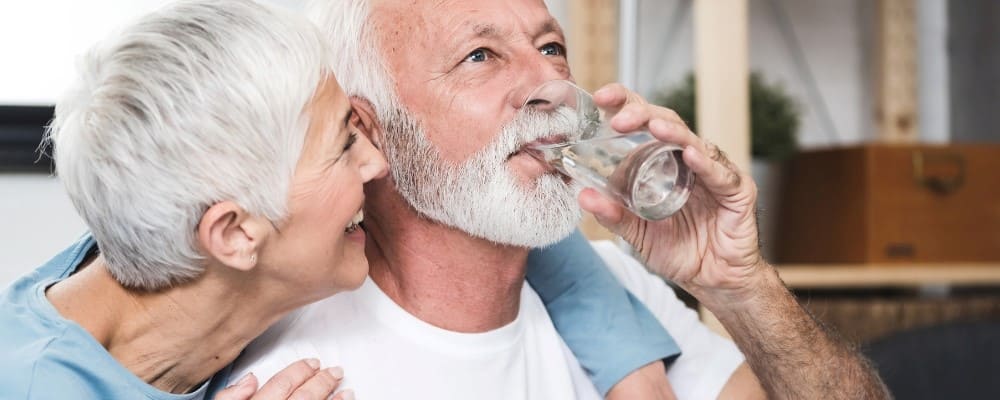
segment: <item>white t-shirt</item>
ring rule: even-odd
[[[343,366],[346,376],[340,387],[353,389],[360,400],[416,399],[600,399],[599,394],[556,331],[539,296],[526,283],[522,289],[519,313],[512,323],[489,332],[472,334],[452,332],[428,324],[409,314],[386,295],[369,279],[357,291],[340,294],[308,306],[285,318],[252,343],[237,362],[230,378],[233,382],[251,371],[263,382],[291,363],[301,358],[316,357],[326,366]],[[731,342],[717,336],[700,323],[695,312],[685,307],[666,284],[609,242],[595,242],[594,247],[616,277],[655,314],[681,348],[682,354],[668,370],[668,377],[679,399],[714,399],[744,357]]]

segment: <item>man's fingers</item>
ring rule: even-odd
[[[628,211],[617,202],[605,196],[594,189],[590,188],[585,188],[579,195],[578,201],[582,209],[593,214],[599,222],[613,232],[618,233],[620,226],[627,216]]]
[[[618,132],[624,133],[628,133],[640,130],[643,130],[653,116],[649,106],[634,104],[629,104],[624,107],[615,115],[609,121],[611,128]]]
[[[344,376],[343,370],[339,367],[334,367],[319,371],[297,388],[289,399],[292,400],[313,400],[311,399],[323,400],[327,399],[336,390]]]
[[[620,84],[616,83],[612,83],[604,86],[593,94],[594,103],[599,107],[609,113],[613,114],[619,112],[631,99],[634,103],[638,98],[638,96],[633,96],[633,93]]]
[[[741,178],[733,165],[717,147],[713,146],[711,156],[705,154],[694,146],[686,146],[683,152],[683,159],[709,191],[714,194],[717,198],[731,196],[740,192]]]
[[[301,386],[318,372],[320,365],[319,361],[315,359],[308,359],[298,361],[290,365],[268,380],[263,386],[254,398],[257,399],[283,399],[287,398],[297,389]]]
[[[250,399],[256,391],[258,383],[256,378],[252,373],[243,377],[235,384],[218,392],[214,398],[216,400],[246,400]]]
[[[654,119],[648,123],[649,132],[656,138],[661,141],[675,145],[682,148],[690,146],[694,146],[700,149],[704,149],[705,145],[701,139],[688,129],[686,125],[679,123],[662,119]]]

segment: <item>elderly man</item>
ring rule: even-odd
[[[553,243],[570,232],[580,216],[575,192],[537,160],[518,152],[521,145],[548,134],[516,117],[529,92],[546,80],[571,78],[561,29],[540,0],[464,0],[458,1],[338,0],[314,2],[308,12],[339,51],[334,69],[354,99],[355,109],[389,159],[391,178],[367,185],[370,279],[360,290],[318,303],[279,323],[245,353],[232,378],[251,370],[264,378],[292,359],[313,356],[351,371],[343,384],[367,399],[430,397],[563,399],[600,397],[559,338],[536,294],[523,282],[528,248]],[[685,352],[667,372],[670,382],[652,382],[662,395],[696,399],[760,397],[762,387],[773,398],[876,398],[886,396],[877,376],[854,351],[830,338],[800,307],[759,254],[754,216],[755,188],[748,175],[732,167],[719,150],[695,137],[672,111],[648,105],[618,85],[596,92],[595,102],[616,115],[611,125],[622,133],[646,128],[658,139],[684,146],[684,159],[700,178],[687,207],[671,218],[655,223],[641,220],[590,189],[580,194],[578,204],[631,243],[652,271],[681,285],[717,314],[747,358],[747,364],[732,343],[713,336],[658,278],[612,246],[600,245],[595,248],[616,276],[652,310]]]

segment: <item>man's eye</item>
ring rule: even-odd
[[[549,56],[560,56],[565,55],[565,48],[561,44],[557,43],[550,43],[541,47],[539,51],[544,55]]]
[[[467,55],[464,61],[477,63],[486,61],[490,58],[487,50],[482,48],[478,48]]]

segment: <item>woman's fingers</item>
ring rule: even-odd
[[[305,359],[293,363],[268,380],[253,398],[257,400],[288,399],[294,394],[299,396],[298,389],[305,388],[301,395],[314,397],[301,397],[307,399],[311,398],[320,399],[327,399],[340,381],[332,376],[328,370],[320,370],[320,362],[316,359]],[[318,393],[325,387],[331,387],[324,393]]]
[[[257,378],[251,373],[240,379],[237,383],[218,392],[214,398],[216,400],[249,400],[255,394],[258,385]]]
[[[328,398],[336,390],[344,376],[343,370],[339,367],[334,367],[319,371],[296,389],[292,394],[291,399],[318,399],[323,400]]]
[[[331,400],[355,400],[355,396],[353,391],[349,389],[340,392],[335,395]]]

